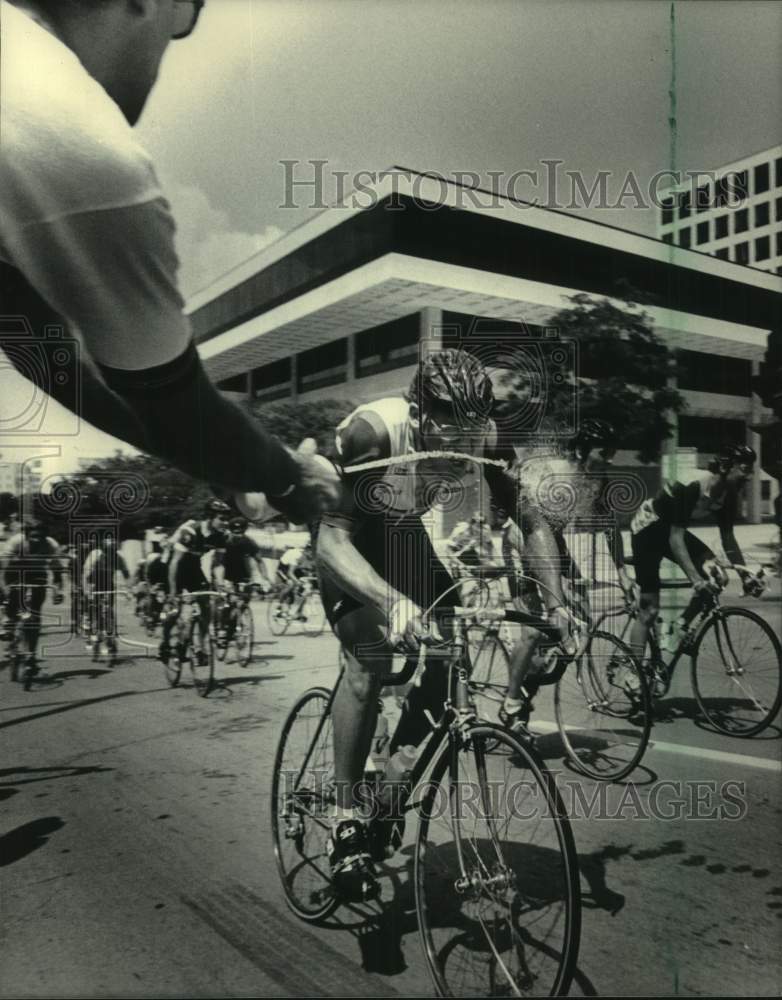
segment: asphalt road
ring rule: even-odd
[[[272,638],[265,627],[265,606],[258,603],[255,658],[245,670],[229,661],[217,667],[218,688],[203,701],[187,682],[171,690],[129,611],[121,611],[125,641],[113,669],[88,661],[83,644],[52,623],[47,628],[46,680],[27,693],[0,671],[0,816],[1,915],[0,992],[3,996],[303,996],[432,995],[417,933],[409,879],[410,848],[394,858],[384,879],[382,906],[341,908],[324,928],[304,925],[287,910],[276,874],[269,823],[269,791],[274,750],[285,714],[296,695],[313,684],[332,684],[336,674],[337,646],[332,636]],[[780,868],[780,726],[753,740],[731,740],[694,725],[685,670],[661,710],[651,746],[631,781],[601,788],[587,818],[576,808],[597,786],[565,769],[559,756],[550,757],[566,802],[574,804],[573,826],[580,858],[584,913],[575,995],[778,995],[782,986],[782,872]],[[779,622],[778,602],[755,603],[769,620]],[[540,702],[537,718],[550,718],[550,706]]]

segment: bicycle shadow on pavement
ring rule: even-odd
[[[24,824],[0,837],[0,867],[8,866],[20,860],[47,843],[50,835],[63,827],[66,823],[59,817],[45,817]]]
[[[210,698],[214,699],[214,696],[222,691],[225,694],[233,694],[232,688],[235,687],[245,685],[252,687],[258,687],[262,682],[280,680],[285,679],[285,675],[279,674],[245,674],[247,673],[229,677],[222,677],[215,680],[213,689],[210,694]]]
[[[9,777],[13,775],[21,775],[8,782],[0,781],[0,789],[20,785],[63,778],[71,778],[89,774],[109,772],[115,768],[100,766],[60,766],[31,768],[26,766],[0,769],[0,779]]]
[[[167,684],[165,687],[161,687],[136,691],[122,691],[109,694],[62,704],[57,707],[44,711],[35,712],[11,719],[0,723],[0,730],[34,721],[38,719],[89,706],[98,703],[128,697],[137,697],[141,695],[154,694],[170,690]],[[61,679],[56,685],[62,685]]]

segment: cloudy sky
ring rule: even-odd
[[[138,128],[163,177],[179,223],[183,286],[189,293],[311,215],[311,190],[298,190],[299,209],[286,208],[284,159],[300,161],[293,174],[304,180],[314,176],[309,160],[328,160],[322,171],[327,202],[336,194],[335,171],[378,171],[395,163],[452,177],[458,171],[478,174],[483,183],[503,187],[514,171],[539,171],[540,183],[522,177],[515,186],[519,197],[570,203],[568,183],[552,192],[544,161],[559,161],[558,178],[577,170],[590,188],[601,170],[611,172],[606,184],[609,202],[616,202],[631,172],[645,193],[654,174],[674,166],[681,170],[708,170],[780,141],[782,78],[782,2],[676,2],[673,61],[671,2],[663,0],[208,0],[195,35],[168,48],[158,85]],[[586,212],[591,218],[654,235],[654,217],[628,193],[624,208],[594,207]],[[674,60],[677,122],[674,165],[668,119]]]
[[[558,172],[579,172],[588,189],[603,170],[609,202],[615,202],[631,173],[643,192],[656,172],[675,167],[681,171],[709,170],[780,141],[782,78],[782,3],[733,0],[675,3],[674,59],[670,0],[241,0],[208,0],[195,35],[169,46],[157,84],[138,129],[155,161],[177,218],[183,291],[193,293],[314,213],[309,190],[299,194],[300,208],[286,208],[284,159],[299,161],[296,178],[312,178],[308,160],[324,160],[325,201],[335,197],[335,172],[378,171],[395,164],[452,177],[458,172],[477,174],[484,184],[502,189],[517,171],[539,171],[537,186],[528,178],[517,184],[516,195],[546,204],[553,198],[543,161],[561,161]],[[593,219],[654,235],[653,211],[635,206],[631,195],[623,208],[593,207],[585,212]],[[60,466],[72,465],[73,457],[109,453],[118,443],[85,427],[65,448]],[[677,119],[675,149],[668,122],[673,61]],[[569,203],[568,188],[556,191],[561,204]],[[57,407],[48,415],[58,423]]]

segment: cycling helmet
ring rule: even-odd
[[[248,526],[248,520],[243,517],[235,516],[230,520],[228,526],[231,533],[240,534],[245,532]]]
[[[729,444],[723,446],[716,455],[717,460],[722,467],[728,468],[735,464],[745,464],[754,465],[757,460],[757,455],[753,448],[747,445],[737,444]]]
[[[489,416],[494,400],[493,386],[490,377],[479,360],[465,351],[449,349],[434,353],[421,360],[408,390],[408,399],[424,410],[434,402],[447,405],[469,423],[483,423]]]
[[[228,504],[218,499],[214,498],[207,502],[204,509],[204,516],[209,519],[219,516],[226,517],[231,514],[231,509]]]

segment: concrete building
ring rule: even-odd
[[[471,350],[496,342],[499,352],[538,353],[544,377],[558,378],[557,367],[571,363],[551,351],[557,335],[546,324],[577,292],[614,298],[622,281],[637,291],[660,336],[681,354],[680,388],[689,406],[669,447],[669,462],[682,447],[688,464],[695,448],[701,465],[726,441],[746,441],[759,448],[758,436],[747,430],[764,412],[750,385],[763,354],[769,329],[780,323],[779,277],[561,212],[532,207],[508,198],[401,170],[386,176],[370,193],[328,209],[288,234],[194,298],[188,306],[199,350],[208,371],[224,390],[262,401],[342,398],[359,403],[406,389],[423,343],[459,343]],[[759,470],[748,492],[747,517],[754,522],[761,518],[762,493]],[[651,491],[660,483],[659,468],[640,470]],[[637,465],[629,452],[617,456],[627,466]]]
[[[0,452],[0,493],[10,493],[16,496],[39,491],[42,479],[42,459],[36,458],[20,461],[18,456],[12,456],[9,451],[5,456]]]
[[[664,242],[756,268],[782,274],[782,146],[776,146],[722,166],[707,175],[700,175],[662,193],[661,206],[658,212],[658,235]]]

